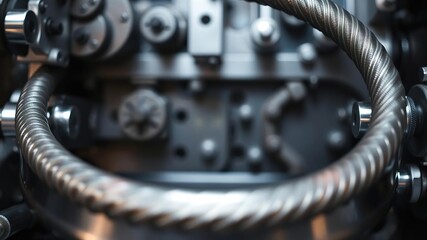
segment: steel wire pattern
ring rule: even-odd
[[[242,229],[258,226],[274,225],[280,222],[298,220],[331,208],[350,199],[354,195],[368,188],[384,173],[386,166],[390,164],[401,142],[405,121],[405,104],[404,91],[397,71],[388,55],[373,34],[353,16],[331,1],[323,0],[278,0],[274,1],[258,0],[259,3],[269,5],[305,20],[323,32],[340,46],[353,60],[365,79],[372,100],[373,116],[370,129],[354,149],[332,165],[318,172],[276,185],[252,190],[203,191],[163,188],[147,184],[130,181],[95,168],[74,156],[58,143],[49,129],[46,114],[48,101],[60,76],[54,69],[44,68],[28,81],[18,103],[16,121],[17,139],[23,155],[30,167],[49,187],[97,212],[102,212],[114,218],[121,218],[133,223],[142,223],[149,222],[158,226],[177,226],[187,229],[192,229],[204,227],[213,230],[224,230],[232,227]]]

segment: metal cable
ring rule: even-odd
[[[307,21],[333,39],[353,60],[364,76],[372,100],[373,116],[369,131],[354,149],[332,165],[318,172],[273,186],[253,190],[217,191],[197,191],[162,188],[121,178],[97,169],[74,156],[56,141],[49,129],[46,116],[47,103],[59,76],[50,69],[45,69],[37,73],[26,85],[18,103],[16,121],[17,139],[23,155],[32,170],[46,183],[58,192],[82,204],[95,211],[103,212],[112,217],[125,219],[133,223],[149,222],[159,226],[175,225],[189,229],[204,227],[214,230],[220,230],[231,227],[244,228],[295,220],[310,216],[335,206],[348,200],[356,194],[368,188],[383,174],[386,167],[392,160],[401,142],[405,120],[405,103],[404,92],[398,73],[386,52],[373,34],[354,17],[334,3],[326,0],[259,0],[260,3],[267,4]]]

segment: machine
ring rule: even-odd
[[[410,0],[105,0],[0,0],[0,239],[159,239],[164,240],[199,239],[423,239],[427,215],[427,20],[427,2]]]

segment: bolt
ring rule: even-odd
[[[162,32],[165,28],[165,24],[164,23],[161,19],[157,17],[153,17],[148,24],[148,25],[151,29],[153,33],[158,34]]]
[[[341,121],[345,121],[347,118],[347,112],[345,108],[339,108],[337,111],[337,115],[339,120]]]
[[[319,81],[320,81],[318,76],[313,75],[309,77],[309,85],[311,89],[314,89],[318,87],[319,85]]]
[[[273,18],[263,17],[256,20],[252,23],[251,30],[251,36],[252,40],[256,47],[260,49],[257,50],[265,51],[263,50],[269,51],[276,47],[279,41],[281,36],[280,29],[277,24],[277,23]]]
[[[68,56],[61,51],[61,50],[54,48],[52,49],[51,49],[48,55],[48,61],[52,63],[67,63],[68,61]]]
[[[419,70],[419,80],[422,82],[427,82],[427,67],[421,67]]]
[[[395,10],[397,6],[397,1],[395,0],[376,0],[375,2],[378,9],[386,12],[390,12]]]
[[[424,178],[423,173],[419,167],[410,163],[409,165],[404,165],[397,173],[398,184],[397,187],[397,192],[399,197],[409,202],[414,203],[418,202],[422,199],[425,192],[427,186],[426,186]]]
[[[90,42],[90,47],[94,49],[98,48],[99,44],[99,41],[96,39],[92,39]]]
[[[52,18],[47,18],[45,22],[45,26],[46,30],[47,33],[53,35],[58,35],[62,34],[63,30],[63,24],[59,22],[57,22],[51,19]]]
[[[121,23],[125,23],[129,21],[129,14],[126,12],[125,12],[121,14],[120,19]]]
[[[336,130],[329,133],[328,138],[328,146],[330,149],[331,150],[335,152],[342,152],[346,149],[348,145],[347,136],[341,131]]]
[[[239,117],[241,120],[241,121],[246,123],[250,122],[253,118],[253,114],[252,107],[246,103],[239,108]]]
[[[269,22],[267,21],[260,21],[258,25],[258,29],[260,36],[263,41],[269,41],[273,35],[275,30],[274,26]]]
[[[217,147],[215,141],[214,141],[210,139],[207,139],[203,141],[201,145],[201,153],[204,159],[210,161],[211,161],[216,157],[217,153]]]
[[[193,79],[195,80],[191,80],[189,84],[189,90],[193,93],[197,94],[201,93],[204,89],[204,85],[203,82],[197,79]]]
[[[71,139],[75,139],[79,135],[80,129],[80,125],[81,119],[79,110],[74,106],[64,106],[58,105],[53,107],[50,113],[51,118],[48,120],[52,121],[54,130],[57,135],[58,133],[60,138]]]
[[[11,231],[11,226],[9,221],[5,216],[1,215],[0,216],[0,239],[8,239],[10,237]]]
[[[129,112],[128,113],[130,117],[127,122],[126,125],[133,125],[137,126],[137,131],[142,135],[145,130],[145,129],[151,125],[155,126],[155,123],[151,117],[150,119],[151,114],[156,111],[155,107],[152,103],[147,101],[143,104],[139,106],[138,107],[131,103],[129,103],[125,106],[127,107]]]
[[[366,133],[369,127],[371,119],[372,109],[371,105],[368,103],[359,102],[355,102],[353,105],[352,112],[352,132],[354,136],[354,137],[359,138]]]
[[[287,84],[287,88],[290,95],[293,101],[297,102],[300,101],[306,97],[307,93],[306,88],[303,83],[299,82],[291,82]]]
[[[358,102],[354,102],[352,109],[352,130],[354,137],[359,138],[366,133],[369,127],[371,119],[372,112],[372,108],[370,103]],[[418,121],[418,116],[419,114],[413,101],[411,97],[406,97],[406,106],[405,110],[407,118],[406,121],[406,126],[404,130],[405,135],[406,139],[412,137],[417,129]]]
[[[90,36],[86,29],[80,28],[75,31],[73,35],[74,35],[74,40],[80,45],[84,45],[88,43]]]
[[[2,137],[11,138],[16,137],[16,131],[14,125],[15,125],[16,107],[17,109],[16,103],[13,103],[9,102],[5,104],[1,110],[1,122],[0,120],[1,128],[1,132]]]
[[[262,152],[260,148],[258,147],[251,147],[248,152],[248,161],[251,166],[259,166],[261,164],[262,160]]]
[[[121,129],[128,137],[138,140],[151,140],[158,137],[162,137],[161,135],[166,133],[164,131],[167,117],[166,108],[166,100],[150,90],[142,89],[132,94],[123,101],[118,112],[118,118]]]
[[[302,63],[308,65],[312,65],[316,60],[318,58],[317,51],[313,44],[309,43],[305,43],[301,45],[300,45],[297,50],[298,56],[299,58]]]
[[[44,14],[46,11],[48,7],[48,6],[45,1],[44,2],[43,0],[39,2],[39,9],[40,13]]]
[[[275,153],[279,151],[281,147],[282,141],[280,136],[276,135],[268,135],[266,139],[266,147],[267,151],[271,153]]]
[[[208,57],[207,62],[210,66],[216,66],[220,64],[221,62],[219,57]]]

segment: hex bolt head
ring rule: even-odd
[[[52,124],[54,132],[62,139],[75,139],[79,134],[81,126],[81,118],[79,110],[73,106],[68,106],[58,105],[53,107],[51,111],[49,120]]]
[[[118,116],[119,124],[124,134],[133,139],[138,140],[150,140],[161,135],[164,131],[167,121],[167,113],[166,100],[152,91],[150,90],[143,89],[133,93],[125,99],[119,107]]]
[[[401,167],[401,168],[397,173],[397,179],[398,183],[397,186],[397,190],[398,196],[402,199],[406,200],[408,202],[415,203],[421,200],[425,191],[427,186],[423,180],[423,174],[420,168],[413,164],[409,164]]]

